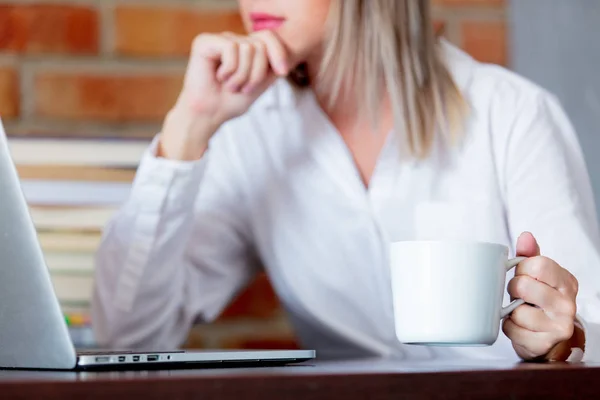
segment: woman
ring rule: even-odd
[[[164,125],[141,162],[130,198],[107,227],[98,256],[93,318],[97,337],[102,346],[172,348],[181,345],[192,323],[212,321],[261,268],[267,272],[304,346],[317,349],[319,356],[382,356],[435,359],[445,357],[510,358],[528,360],[570,360],[597,356],[597,324],[600,320],[598,233],[588,177],[573,129],[553,96],[500,67],[481,64],[445,42],[438,42],[432,33],[429,0],[239,0],[240,9],[250,35],[204,34],[195,39],[181,96],[166,117]],[[515,253],[530,257],[519,265],[507,293],[526,300],[503,324],[503,334],[493,346],[482,348],[449,348],[405,347],[395,340],[387,259],[388,244],[393,240],[464,239],[504,243]]]

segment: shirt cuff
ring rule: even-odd
[[[584,339],[583,348],[577,347],[571,347],[571,353],[565,361],[573,363],[581,362],[587,353],[589,330],[584,320],[578,314],[574,323],[576,329],[578,329],[583,332]]]
[[[208,151],[200,160],[190,161],[184,161],[168,159],[157,156],[159,135],[156,135],[149,146],[143,154],[132,185],[131,199],[137,209],[146,212],[160,212],[168,201],[169,206],[178,208],[190,206],[194,201],[208,161]]]
[[[577,319],[582,327],[585,335],[585,350],[577,349],[572,352],[571,356],[568,361],[579,362],[596,362],[600,361],[600,325],[588,322],[578,314]]]

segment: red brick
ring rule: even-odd
[[[433,3],[434,5],[445,6],[450,6],[463,7],[467,6],[486,7],[502,7],[506,5],[506,0],[434,0]]]
[[[500,21],[466,21],[462,23],[461,29],[463,40],[463,48],[475,58],[480,61],[503,65],[507,65],[508,61],[507,38],[506,26],[504,22]]]
[[[257,318],[270,318],[278,314],[280,310],[280,304],[276,294],[265,275],[261,273],[251,285],[236,298],[222,314],[219,319],[224,320],[236,318],[244,318],[248,317]]]
[[[105,73],[95,74],[60,72],[42,72],[35,77],[35,90],[34,95],[35,111],[38,116],[61,119],[74,120],[93,120],[117,122],[139,121],[144,122],[162,121],[166,113],[173,105],[181,89],[182,77],[178,75],[166,75],[138,73],[134,75],[112,74]]]
[[[300,346],[295,338],[286,336],[281,337],[271,336],[261,337],[253,336],[249,337],[229,338],[221,340],[218,347],[224,349],[235,349],[258,350],[291,350],[300,349]]]
[[[229,31],[239,33],[245,32],[241,18],[237,10],[205,11],[200,11],[183,8],[163,7],[121,6],[115,10],[116,52],[121,55],[140,56],[183,56],[188,55],[192,41],[199,34],[203,32],[216,32]]]
[[[20,98],[19,94],[18,73],[14,68],[8,67],[0,67],[0,118],[5,119],[10,119],[19,116],[19,108]]]
[[[36,54],[50,53],[71,54],[92,54],[98,52],[99,42],[99,27],[97,11],[92,8],[84,6],[70,5],[35,4],[20,4],[16,3],[0,4],[0,50],[19,53]]]

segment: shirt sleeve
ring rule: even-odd
[[[189,162],[175,161],[156,157],[156,137],[140,162],[129,198],[106,227],[96,258],[95,286],[92,307],[92,318],[95,336],[99,345],[111,348],[137,348],[174,349],[182,345],[192,324],[197,321],[209,321],[215,318],[230,300],[255,274],[257,267],[250,242],[246,222],[243,196],[236,173],[234,155],[228,153],[226,158],[221,143],[210,148],[201,160]]]
[[[600,261],[597,219],[591,187],[583,156],[573,127],[556,99],[547,93],[541,93],[522,107],[523,111],[515,121],[507,139],[505,161],[502,171],[508,223],[513,244],[524,230],[531,232],[538,241],[542,254],[554,260],[578,279],[579,291],[577,298],[578,318],[583,326],[586,340],[583,360],[600,360]],[[577,352],[573,352],[572,357],[577,358]]]

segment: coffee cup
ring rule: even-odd
[[[403,344],[451,346],[484,346],[493,344],[498,338],[501,320],[525,301],[516,299],[506,306],[502,306],[505,291],[506,273],[526,258],[524,257],[508,259],[508,248],[501,244],[478,242],[428,241],[403,241],[392,243],[390,249],[390,262],[396,337]]]

